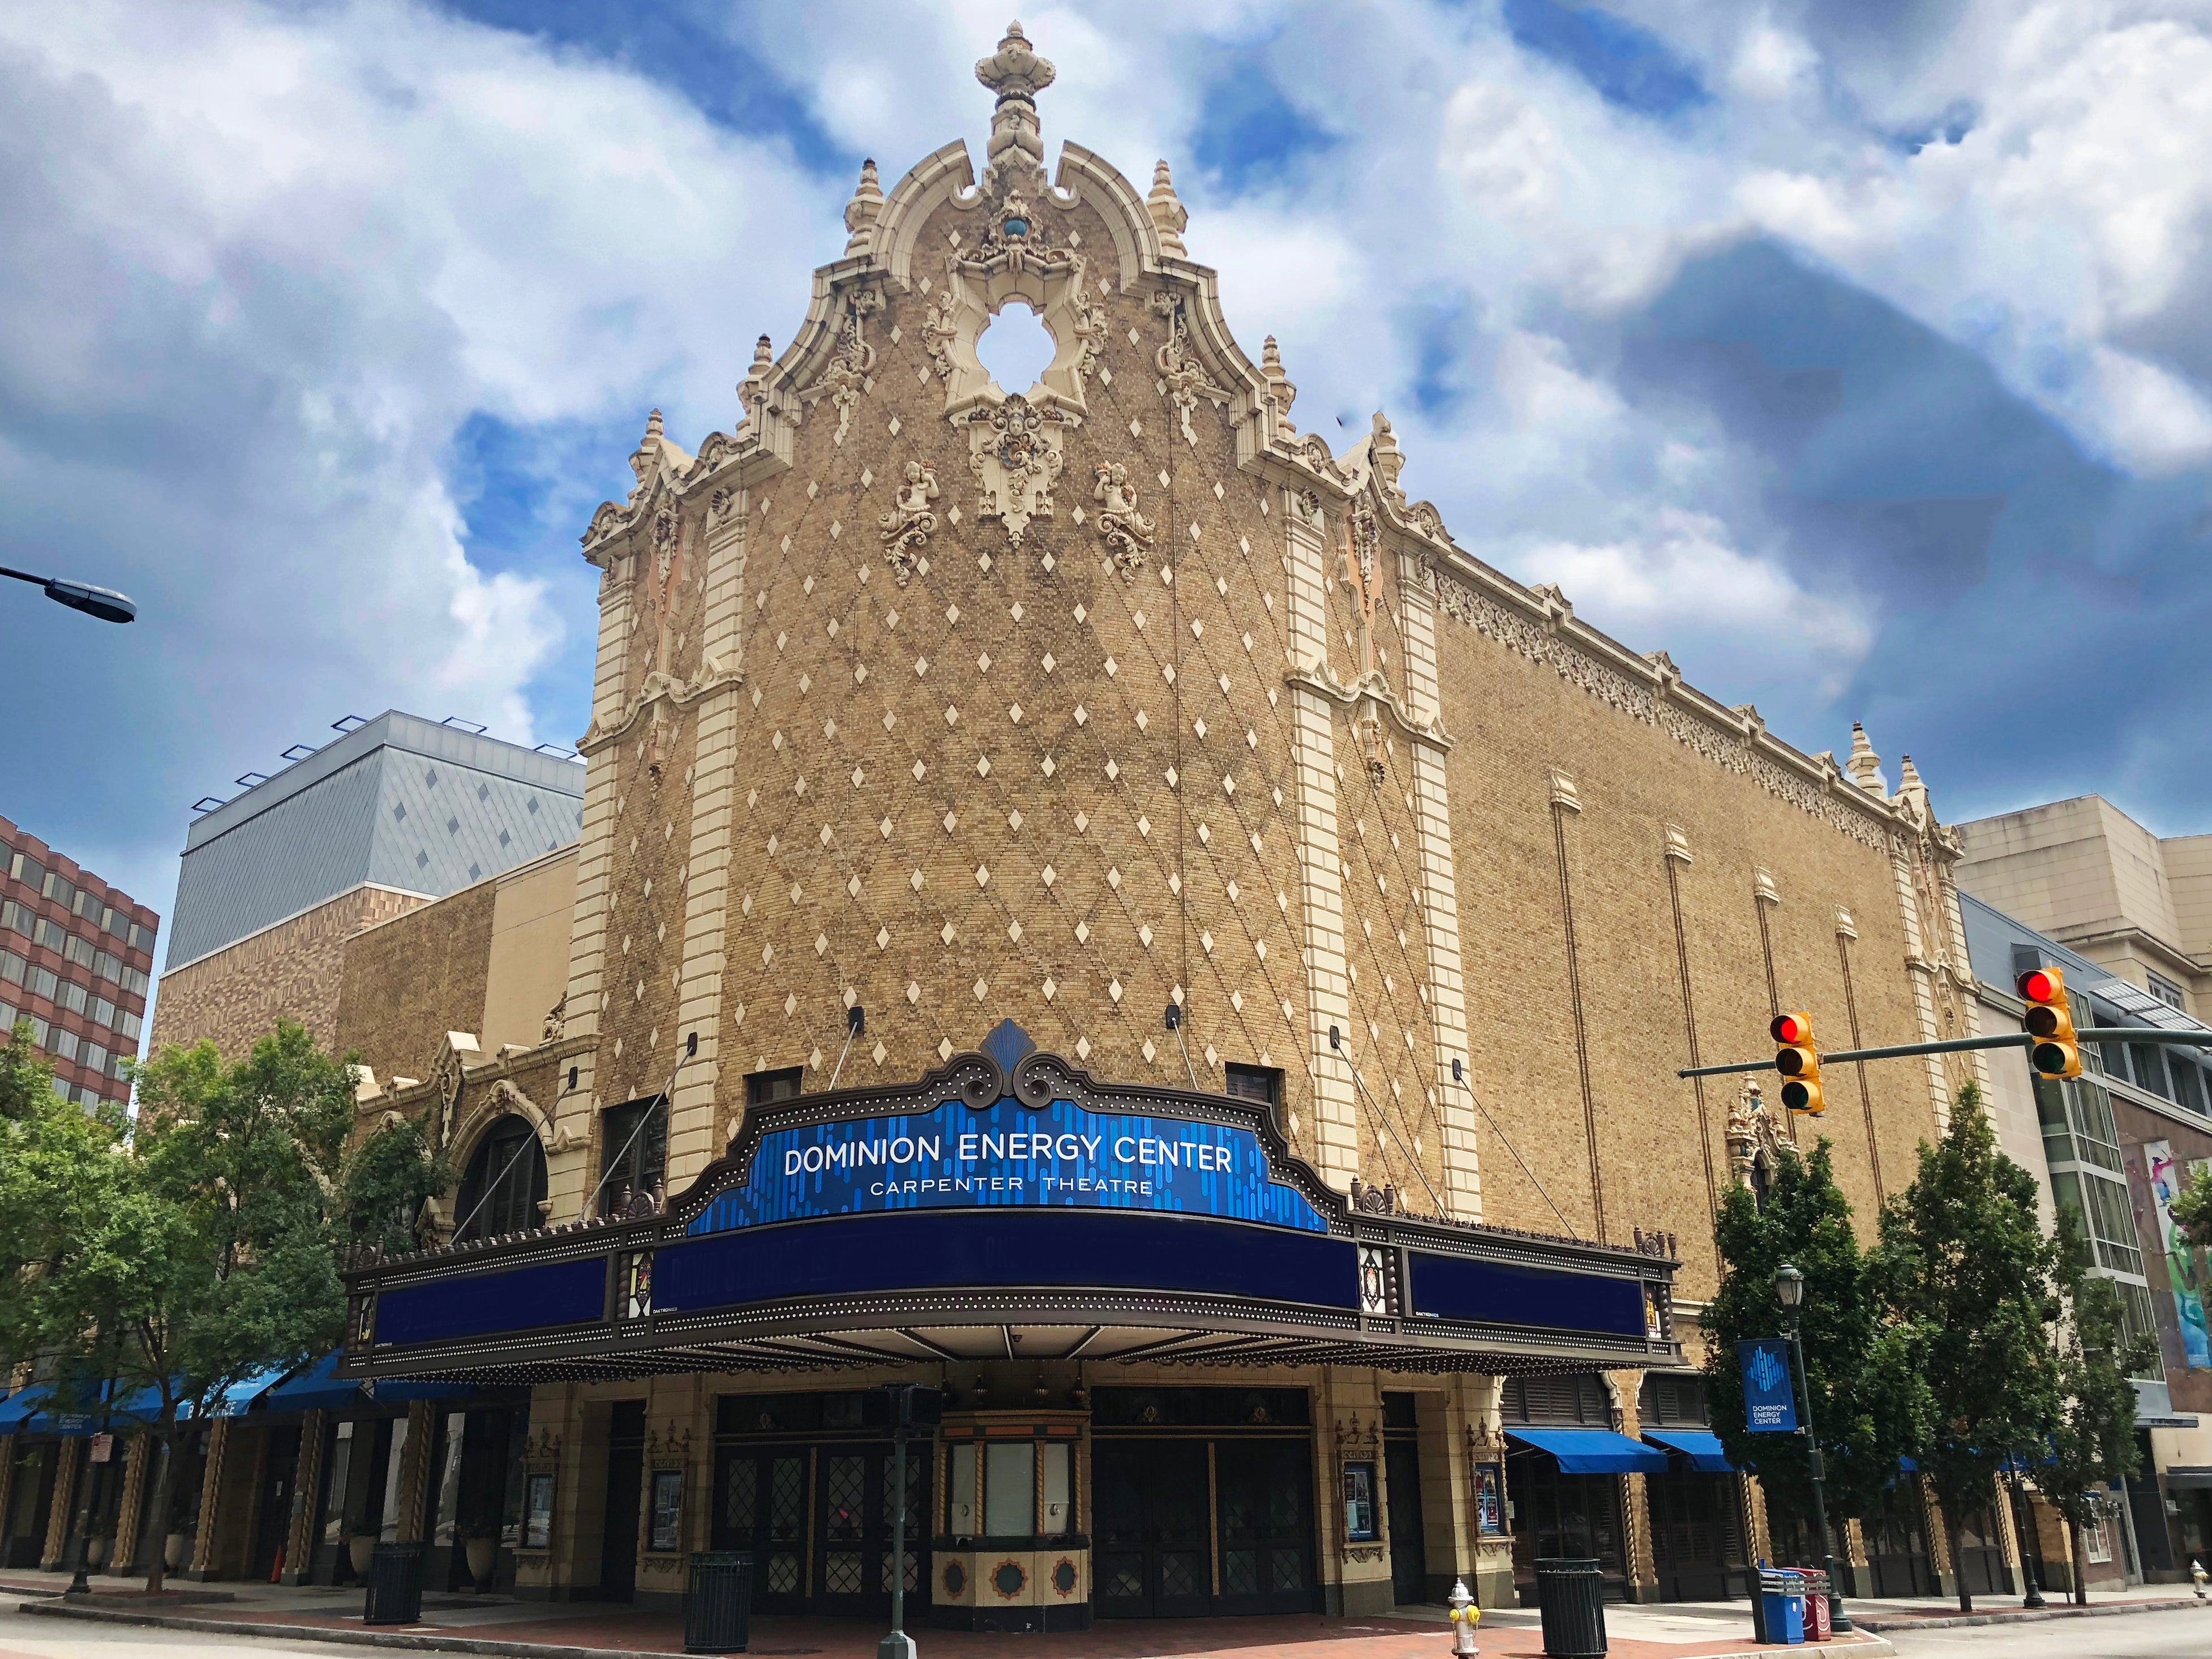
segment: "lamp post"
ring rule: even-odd
[[[2032,1504],[2023,1488],[2019,1460],[2014,1458],[2008,1475],[2025,1592],[2021,1603],[2025,1608],[2039,1609],[2047,1605],[2040,1589],[2030,1547],[2031,1531],[2035,1522]]]
[[[1824,1466],[1810,1408],[1809,1380],[1805,1366],[1800,1334],[1800,1311],[1805,1288],[1803,1273],[1786,1261],[1776,1272],[1776,1292],[1787,1317],[1789,1345],[1800,1395],[1800,1429],[1806,1437],[1814,1503],[1824,1564],[1830,1586],[1831,1630],[1846,1632],[1856,1628],[1844,1608],[1832,1536],[1825,1508]]]
[[[101,620],[119,624],[131,623],[136,617],[136,604],[119,592],[63,579],[40,575],[0,566],[0,575],[39,586],[52,600]]]

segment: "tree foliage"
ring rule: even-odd
[[[1808,1158],[1785,1146],[1763,1212],[1749,1192],[1735,1187],[1723,1200],[1716,1230],[1723,1279],[1705,1320],[1713,1344],[1705,1370],[1712,1420],[1731,1462],[1757,1475],[1770,1495],[1794,1514],[1814,1513],[1808,1447],[1803,1436],[1747,1431],[1735,1344],[1739,1340],[1781,1335],[1785,1328],[1775,1288],[1775,1271],[1787,1261],[1806,1275],[1802,1343],[1814,1423],[1825,1456],[1826,1502],[1832,1517],[1861,1516],[1875,1510],[1929,1408],[1924,1390],[1913,1373],[1903,1335],[1885,1323],[1882,1304],[1851,1224],[1851,1208],[1834,1180],[1830,1144],[1823,1138]]]
[[[2063,1417],[2050,1437],[2045,1460],[2028,1472],[2068,1527],[2073,1561],[2086,1561],[2081,1531],[2094,1522],[2110,1484],[2136,1474],[2139,1460],[2135,1432],[2136,1396],[2130,1377],[2150,1365],[2156,1350],[2149,1337],[2127,1337],[2118,1289],[2111,1279],[2092,1276],[2082,1219],[2073,1206],[2060,1208],[2057,1244],[2060,1289],[2069,1310],[2058,1336],[2059,1389],[2064,1402]],[[2086,1582],[2078,1571],[2074,1577],[2074,1600],[2087,1604]]]
[[[410,1252],[434,1241],[434,1227],[426,1208],[428,1200],[452,1188],[455,1174],[441,1147],[434,1149],[420,1122],[396,1116],[362,1141],[346,1161],[338,1204],[346,1236],[357,1243],[374,1246],[390,1255]]]
[[[331,1199],[354,1109],[351,1068],[320,1050],[302,1027],[284,1021],[241,1062],[227,1064],[210,1043],[167,1049],[136,1070],[140,1109],[135,1126],[112,1112],[91,1115],[62,1103],[13,1124],[0,1146],[0,1229],[30,1223],[3,1314],[10,1351],[54,1354],[61,1375],[106,1376],[117,1399],[145,1396],[153,1431],[168,1448],[153,1501],[156,1515],[170,1514],[177,1446],[186,1424],[208,1421],[233,1388],[261,1372],[313,1358],[337,1339],[345,1305],[335,1261]],[[160,1550],[153,1553],[148,1589],[159,1590],[165,1571]],[[43,1217],[31,1217],[27,1195],[44,1192]]]
[[[2212,1249],[2212,1165],[2199,1170],[2175,1198],[2172,1205],[2172,1214],[2178,1227],[2191,1245]]]
[[[1873,1270],[1935,1407],[1924,1422],[1915,1455],[1941,1501],[1954,1564],[1962,1519],[1996,1500],[1996,1480],[2008,1460],[2050,1445],[2064,1422],[2066,1378],[2055,1336],[2063,1314],[2061,1248],[2040,1227],[2035,1178],[2000,1152],[1976,1085],[1960,1091],[1948,1133],[1936,1144],[1922,1143],[1915,1181],[1884,1208]],[[1971,1595],[1961,1576],[1959,1594],[1961,1610],[1971,1611]]]

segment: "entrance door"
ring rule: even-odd
[[[1748,1594],[1747,1567],[1733,1475],[1672,1468],[1668,1474],[1646,1475],[1644,1484],[1650,1516],[1654,1563],[1662,1601],[1707,1601],[1742,1597]],[[1687,1462],[1680,1453],[1669,1453],[1670,1464]]]
[[[1516,1449],[1509,1454],[1508,1491],[1514,1507],[1514,1560],[1516,1590],[1523,1606],[1534,1606],[1534,1562],[1540,1558],[1567,1557],[1598,1559],[1607,1599],[1622,1600],[1626,1594],[1626,1566],[1621,1549],[1617,1476],[1564,1474],[1551,1454]]]
[[[629,1602],[635,1597],[641,1509],[643,1493],[644,1457],[643,1437],[645,1405],[641,1401],[615,1404],[609,1444],[600,1581],[600,1599]]]
[[[1102,1617],[1177,1617],[1205,1614],[1211,1601],[1207,1449],[1204,1440],[1094,1441],[1093,1459],[1093,1510],[1097,1530],[1097,1607]]]
[[[809,1455],[807,1448],[787,1446],[772,1449],[724,1449],[719,1459],[717,1500],[713,1532],[714,1548],[750,1553],[754,1561],[754,1605],[767,1612],[795,1612],[802,1609]]]
[[[257,1582],[271,1582],[282,1569],[292,1514],[292,1498],[301,1436],[298,1426],[270,1429],[265,1455],[251,1576]]]
[[[21,1447],[17,1452],[12,1486],[13,1497],[7,1528],[3,1565],[11,1567],[35,1567],[40,1565],[58,1473],[59,1443],[49,1441]]]
[[[823,1613],[876,1615],[889,1611],[896,1449],[887,1445],[849,1443],[817,1447],[817,1610]],[[927,1476],[929,1447],[909,1447],[906,1462],[907,1496],[905,1589],[916,1596],[927,1587],[917,1536],[930,1514]]]
[[[1313,1564],[1314,1531],[1312,1454],[1309,1440],[1223,1440],[1213,1443],[1220,1526],[1221,1612],[1229,1613],[1310,1612],[1319,1608]]]
[[[1958,1572],[1969,1595],[1984,1595],[2011,1593],[2011,1570],[2003,1559],[1999,1533],[1994,1516],[1987,1508],[1971,1512],[1963,1517],[1959,1529]]]
[[[1400,1606],[1417,1605],[1428,1601],[1418,1443],[1411,1437],[1386,1439],[1385,1452],[1386,1501],[1394,1600]]]
[[[1917,1597],[1935,1595],[1936,1587],[1927,1549],[1923,1513],[1917,1492],[1903,1479],[1884,1490],[1881,1510],[1861,1522],[1874,1597]]]

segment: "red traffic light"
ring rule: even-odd
[[[2017,981],[2018,993],[2023,1000],[2031,1004],[2047,1005],[2056,1001],[2061,994],[2059,980],[2051,971],[2035,968],[2021,974]]]
[[[1773,1041],[1778,1044],[1796,1045],[1809,1042],[1812,1035],[1811,1021],[1803,1014],[1785,1014],[1778,1015],[1771,1022],[1770,1031]]]

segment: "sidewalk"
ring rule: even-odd
[[[222,1634],[341,1642],[377,1647],[515,1656],[517,1659],[654,1659],[683,1653],[682,1620],[614,1603],[528,1601],[459,1595],[425,1595],[422,1625],[395,1629],[363,1626],[361,1589],[292,1589],[231,1583],[179,1586],[180,1595],[150,1603],[126,1581],[99,1580],[94,1598],[59,1599],[68,1575],[15,1571],[0,1576],[0,1591],[15,1591],[22,1614],[93,1619]],[[1249,1659],[1251,1649],[1295,1647],[1301,1659],[1447,1659],[1451,1640],[1443,1607],[1405,1608],[1387,1618],[1339,1619],[1314,1615],[1103,1622],[1090,1632],[997,1635],[935,1628],[919,1623],[911,1633],[929,1659]],[[1891,1654],[1890,1644],[1875,1634],[1818,1646],[1761,1650],[1752,1639],[1747,1603],[1607,1606],[1609,1648],[1615,1659],[1726,1659],[1762,1652],[1863,1659]],[[752,1620],[750,1654],[767,1659],[873,1659],[882,1629],[876,1622],[763,1615]],[[1481,1653],[1499,1659],[1531,1659],[1543,1651],[1534,1610],[1502,1609],[1485,1613],[1477,1637]]]

